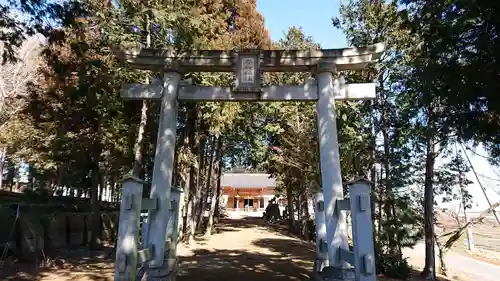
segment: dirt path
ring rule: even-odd
[[[285,227],[276,225],[267,225],[259,218],[250,218],[235,220],[225,220],[218,223],[216,232],[208,238],[198,237],[193,245],[179,245],[178,254],[180,261],[179,281],[228,281],[232,280],[245,281],[303,281],[308,280],[313,266],[315,248],[312,244],[290,236]],[[113,281],[114,259],[97,259],[88,257],[88,250],[67,252],[59,259],[56,267],[48,268],[38,271],[23,265],[18,265],[10,270],[13,274],[3,275],[0,267],[0,280],[17,281]],[[396,281],[393,279],[378,277],[377,281]],[[423,280],[415,274],[411,281]],[[481,279],[460,279],[469,281]]]
[[[181,269],[178,280],[183,281],[197,280],[204,281],[218,281],[233,280],[244,281],[257,280],[261,281],[298,280],[307,280],[313,267],[314,253],[314,246],[308,243],[284,234],[284,230],[276,226],[271,227],[263,224],[261,219],[244,219],[240,220],[227,220],[219,224],[216,234],[207,240],[199,239],[196,244],[190,247],[183,246],[179,251]]]
[[[178,254],[180,261],[180,271],[177,281],[227,281],[231,280],[250,281],[308,280],[313,265],[314,255],[314,245],[292,237],[286,233],[285,229],[279,226],[264,224],[260,218],[253,219],[225,220],[218,224],[216,233],[209,238],[198,237],[192,246],[179,245]],[[113,260],[92,260],[86,257],[86,250],[81,253],[70,259],[65,259],[65,263],[60,265],[56,268],[46,269],[36,273],[26,268],[14,270],[18,273],[2,278],[0,273],[0,280],[19,281],[35,280],[44,281],[113,281]]]

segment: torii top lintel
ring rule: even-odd
[[[183,72],[233,72],[235,65],[235,58],[238,53],[258,52],[260,56],[260,70],[266,72],[305,72],[312,71],[319,62],[329,62],[336,65],[337,70],[354,70],[364,68],[366,64],[379,58],[385,50],[385,44],[379,43],[363,47],[335,49],[311,50],[235,50],[231,51],[213,50],[202,50],[174,55],[173,51],[166,49],[149,49],[137,47],[119,47],[114,49],[115,53],[132,67],[138,69],[155,71],[164,69],[168,65],[174,65],[179,70]]]

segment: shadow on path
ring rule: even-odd
[[[53,258],[47,267],[39,267],[33,262],[21,262],[12,264],[4,268],[0,268],[0,280],[13,281],[52,280],[51,281],[105,281],[112,280],[113,268],[113,259],[105,259],[110,249],[99,251],[95,251],[92,253],[86,249],[82,248],[83,249],[61,250],[52,252]]]
[[[315,249],[310,246],[312,245],[306,242],[288,239],[272,238],[264,238],[253,242],[254,245],[263,248],[267,248],[272,251],[282,256],[288,256],[293,258],[304,259],[311,259],[315,257]]]
[[[299,260],[292,260],[278,256],[274,256],[248,252],[239,250],[220,250],[216,251],[202,250],[196,250],[194,256],[180,258],[181,263],[178,281],[189,281],[193,280],[208,281],[234,281],[232,280],[244,281],[299,280],[303,280],[309,278],[310,270],[309,263],[303,263]]]
[[[178,281],[293,281],[299,281],[308,280],[311,272],[314,258],[314,246],[310,243],[302,241],[291,236],[286,231],[286,226],[277,224],[268,224],[259,218],[250,218],[235,220],[220,220],[215,231],[210,237],[197,236],[194,244],[189,246],[181,244],[178,246],[180,263]],[[10,274],[1,276],[0,280],[17,281],[39,280],[44,281],[108,281],[113,280],[113,259],[104,259],[102,254],[99,258],[91,257],[86,250],[78,251],[73,251],[59,255],[61,263],[46,269],[28,268],[18,265],[11,269]]]
[[[214,235],[199,244],[199,248],[191,249],[191,254],[180,257],[180,270],[178,280],[183,281],[199,280],[204,281],[228,281],[236,280],[241,281],[308,280],[312,269],[312,262],[314,258],[314,246],[307,242],[301,241],[284,234],[283,226],[266,224],[262,219],[256,218],[235,220],[226,220],[220,221]]]
[[[298,238],[298,236],[291,234],[285,220],[278,223],[270,224],[272,223],[267,223],[264,219],[260,218],[252,217],[245,217],[247,218],[235,219],[222,219],[219,221],[215,230],[215,233],[229,232],[240,231],[244,229],[261,229],[276,233],[288,237],[294,237]]]

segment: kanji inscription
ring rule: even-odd
[[[241,70],[242,75],[241,77],[242,81],[240,82],[245,83],[254,83],[256,74],[255,73],[255,66],[254,68],[255,63],[255,59],[251,57],[247,57],[242,59]]]

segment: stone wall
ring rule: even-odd
[[[90,237],[91,221],[91,213],[67,212],[59,212],[50,214],[38,213],[40,214],[30,213],[21,214],[14,226],[14,230],[13,241],[11,241],[12,249],[19,258],[26,259],[31,259],[38,251],[43,249],[46,253],[50,253],[51,250],[76,248],[88,245]],[[101,238],[103,242],[114,243],[117,233],[117,225],[119,212],[103,212],[101,215]]]

